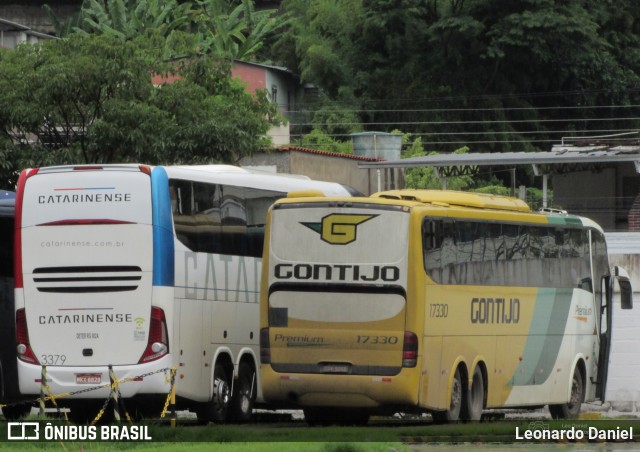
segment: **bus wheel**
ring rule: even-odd
[[[484,378],[480,366],[476,366],[473,376],[471,387],[467,394],[466,401],[463,406],[464,409],[462,415],[463,420],[478,421],[481,419],[484,406]]]
[[[243,361],[239,367],[239,376],[234,389],[234,394],[231,401],[231,419],[238,422],[246,422],[251,420],[257,389],[256,380],[257,376],[253,366]]]
[[[331,425],[350,426],[363,426],[367,424],[369,420],[370,414],[368,410],[355,408],[351,409],[347,408],[329,407],[307,407],[303,409],[306,423],[311,426],[327,426]]]
[[[2,407],[2,413],[5,419],[11,421],[16,421],[21,419],[25,417],[30,414],[32,406],[30,404],[26,404],[22,403],[24,404],[10,405]]]
[[[457,368],[452,383],[450,405],[449,409],[445,411],[437,411],[432,413],[432,416],[435,423],[456,422],[460,419],[460,415],[465,397],[465,392],[459,368]]]
[[[200,422],[205,423],[210,421],[215,422],[222,422],[226,421],[231,395],[229,382],[227,374],[223,365],[218,362],[214,368],[213,395],[211,400],[199,407],[196,413]]]
[[[80,425],[90,424],[97,417],[104,405],[103,401],[77,399],[69,403],[69,410],[68,417],[71,422]],[[107,405],[98,422],[101,426],[110,423],[113,418],[113,402],[109,402]]]
[[[554,419],[574,419],[578,417],[585,393],[581,369],[577,366],[573,375],[571,386],[571,393],[569,402],[564,404],[549,405],[549,411]]]
[[[333,424],[335,421],[333,415],[333,410],[329,408],[323,407],[308,407],[303,409],[304,416],[306,423],[310,426],[327,426]]]
[[[334,412],[334,423],[338,425],[345,426],[364,426],[368,423],[370,416],[369,410],[355,408],[351,409],[336,408]]]

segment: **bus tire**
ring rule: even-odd
[[[335,421],[333,414],[333,410],[329,408],[323,407],[307,407],[303,409],[304,416],[306,423],[310,426],[325,426],[332,425]]]
[[[228,375],[223,365],[217,362],[214,368],[213,385],[213,394],[210,401],[202,404],[197,411],[198,421],[202,423],[211,422],[225,422],[227,418],[231,396],[231,392]]]
[[[475,368],[472,380],[471,385],[468,391],[465,403],[463,404],[462,419],[466,421],[480,421],[481,419],[484,406],[484,398],[485,390],[483,373],[479,365]]]
[[[368,423],[370,416],[369,410],[355,408],[353,409],[343,409],[339,408],[336,409],[337,415],[336,424],[343,426],[364,426]]]
[[[250,421],[252,417],[254,404],[256,399],[257,386],[256,382],[257,376],[253,366],[246,362],[242,362],[239,367],[239,373],[237,382],[236,382],[230,408],[230,419],[237,422],[246,422]]]
[[[68,419],[75,424],[80,425],[84,425],[92,423],[97,417],[104,405],[104,402],[92,399],[88,400],[80,399],[69,402],[68,403],[69,410]],[[113,401],[110,401],[106,406],[105,410],[97,422],[101,425],[104,425],[110,423],[114,417],[113,412]]]
[[[363,426],[367,424],[369,420],[370,414],[367,410],[355,408],[351,409],[347,408],[325,407],[308,407],[303,409],[306,423],[311,426],[327,426],[331,425],[350,426]]]
[[[574,371],[571,386],[570,401],[564,404],[549,405],[549,410],[553,419],[576,419],[580,413],[581,405],[584,400],[585,392],[582,371],[580,367],[576,367]]]
[[[431,414],[435,423],[441,423],[456,422],[460,420],[463,403],[467,397],[465,387],[463,384],[460,369],[457,368],[454,375],[451,388],[450,406],[448,410],[444,411],[436,411]]]
[[[17,421],[29,415],[32,407],[30,403],[21,403],[23,404],[9,405],[2,407],[2,413],[5,419],[9,421]]]

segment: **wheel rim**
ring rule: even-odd
[[[241,394],[240,406],[240,410],[244,413],[248,413],[250,410],[251,406],[251,402],[250,398],[249,391],[245,389]]]
[[[218,378],[217,377],[215,381],[216,385],[216,396],[218,400],[222,406],[227,406],[229,402],[230,396],[230,392],[229,387],[225,380]]]
[[[574,374],[574,377],[572,383],[571,394],[570,399],[567,405],[569,409],[573,409],[579,404],[581,403],[582,385],[579,377]]]
[[[456,375],[453,380],[451,397],[450,410],[452,412],[457,412],[461,406],[462,400],[462,387],[458,372]]]
[[[470,420],[479,420],[481,417],[484,404],[484,390],[483,379],[479,369],[475,370],[473,379],[471,389],[469,393],[469,398],[470,398],[468,406],[470,412],[468,413]]]

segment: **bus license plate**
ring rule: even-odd
[[[100,384],[101,382],[101,374],[77,374],[76,377],[76,383],[79,384]]]
[[[322,365],[322,372],[325,373],[335,373],[344,374],[349,373],[349,367],[351,367],[347,364],[338,364],[331,363],[327,364]]]

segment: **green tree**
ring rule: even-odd
[[[199,0],[194,21],[198,36],[197,42],[201,52],[224,56],[234,59],[243,60],[251,59],[261,50],[267,37],[285,26],[287,22],[287,15],[278,15],[276,9],[263,9],[256,12],[253,0],[230,1],[226,0]]]
[[[264,91],[252,95],[246,92],[240,83],[231,79],[228,62],[205,56],[181,64],[159,65],[159,57],[146,40],[123,41],[118,37],[89,35],[45,42],[41,44],[19,46],[16,50],[0,52],[0,121],[0,155],[5,157],[0,172],[3,187],[10,186],[16,170],[25,167],[55,164],[127,162],[161,163],[232,162],[268,144],[265,135],[269,127],[268,117],[273,117],[275,112]],[[175,83],[154,87],[151,82],[151,74],[173,72],[181,78]]]
[[[161,46],[165,57],[170,57],[187,53],[196,46],[196,36],[188,33],[192,12],[190,3],[180,3],[176,0],[84,0],[76,21],[78,25],[70,28],[72,33],[81,35],[96,34],[103,34],[126,40],[132,40],[142,36],[147,38],[156,37],[156,43]],[[70,27],[64,23],[61,36],[68,36]],[[53,16],[54,24],[60,22]]]
[[[337,104],[356,105],[363,129],[388,131],[397,128],[423,136],[425,142],[438,143],[439,151],[452,151],[465,143],[475,151],[546,150],[559,130],[574,131],[626,128],[637,128],[639,121],[619,122],[618,116],[637,116],[637,109],[623,110],[601,106],[636,106],[640,100],[640,44],[637,39],[639,6],[631,0],[595,2],[590,0],[522,0],[507,2],[500,0],[379,0],[342,2],[334,0],[283,0],[283,8],[293,16],[292,24],[273,48],[274,58],[300,70],[304,81],[318,85]],[[530,140],[532,131],[539,142]]]
[[[347,154],[353,154],[352,143],[339,140],[336,140],[319,129],[313,129],[312,131],[302,137],[299,141],[300,146],[308,148],[332,152]]]
[[[159,33],[164,36],[169,36],[173,31],[186,27],[189,17],[190,3],[179,4],[177,0],[145,0],[141,1],[129,0],[85,0],[81,10],[81,21],[84,28],[75,28],[79,33],[95,33],[106,34],[125,39],[130,39],[150,33]]]
[[[253,0],[198,0],[194,2],[183,2],[176,0],[84,0],[78,17],[63,23],[53,15],[49,6],[45,7],[60,36],[65,36],[72,32],[80,34],[105,34],[127,40],[135,39],[140,36],[159,36],[163,38],[159,43],[163,46],[165,57],[199,54],[211,54],[232,59],[246,60],[251,59],[260,51],[266,38],[280,29],[287,23],[287,15],[278,14],[276,9],[263,9],[256,11]]]
[[[434,167],[425,167],[423,168],[410,168],[405,171],[405,184],[407,188],[418,189],[443,189],[443,179],[437,175]],[[483,181],[472,176],[458,176],[454,177],[450,177],[446,179],[446,186],[448,190],[453,190],[468,191],[474,188],[479,184],[482,185]],[[414,143],[412,146],[413,151],[405,156],[408,157],[414,157],[426,155],[438,155],[438,152],[430,152],[426,154],[420,150],[421,144]],[[464,147],[452,152],[455,154],[464,154],[468,152],[468,148]]]

